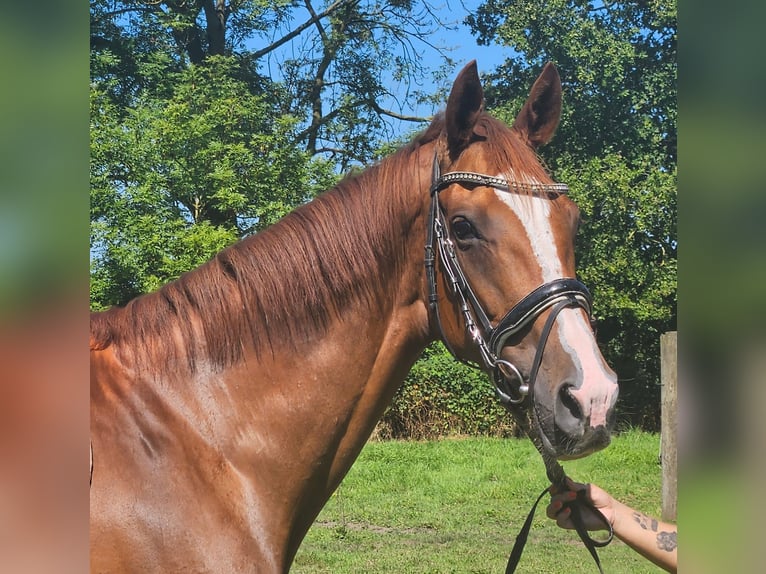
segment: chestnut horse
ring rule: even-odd
[[[279,223],[218,253],[213,259],[155,292],[91,317],[91,572],[287,572],[309,527],[351,466],[413,363],[428,343],[441,338],[458,359],[478,363],[490,373],[500,398],[528,425],[530,434],[543,453],[560,459],[582,457],[607,445],[617,396],[616,376],[601,357],[590,324],[590,296],[575,276],[573,243],[578,224],[578,208],[566,195],[566,185],[554,183],[536,158],[535,149],[553,137],[561,111],[561,82],[553,64],[545,67],[511,128],[484,112],[482,89],[474,61],[459,73],[444,111],[409,145],[286,216]]]

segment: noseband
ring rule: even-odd
[[[454,351],[443,332],[437,300],[434,240],[451,290],[458,297],[467,333],[477,346],[486,369],[491,372],[498,399],[505,404],[519,404],[523,402],[533,385],[542,360],[543,351],[557,315],[566,307],[581,307],[591,318],[591,296],[586,286],[575,278],[560,278],[541,285],[527,295],[506,313],[494,327],[470,285],[461,267],[438,200],[438,192],[455,183],[467,186],[488,186],[508,193],[566,194],[569,188],[564,184],[521,183],[509,181],[503,178],[470,172],[451,172],[441,175],[438,160],[435,155],[430,191],[431,203],[425,250],[425,263],[429,292],[429,306],[435,315],[441,336],[451,354],[465,363]],[[551,311],[545,323],[529,375],[526,380],[515,365],[498,357],[509,339],[534,321],[550,307]]]

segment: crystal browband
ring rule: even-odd
[[[497,177],[471,172],[449,172],[437,179],[431,189],[432,194],[453,183],[466,183],[486,186],[510,192],[522,191],[544,193],[552,193],[567,194],[569,190],[568,185],[561,183],[541,183],[509,181],[505,178]]]

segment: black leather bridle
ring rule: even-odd
[[[463,362],[467,362],[455,353],[443,332],[437,300],[436,283],[436,249],[452,292],[458,297],[467,332],[477,346],[486,370],[491,373],[497,396],[501,402],[507,405],[523,403],[533,386],[541,363],[544,348],[556,317],[566,307],[582,307],[591,318],[591,296],[586,286],[575,278],[559,278],[537,287],[508,311],[494,327],[473,290],[460,265],[438,198],[439,192],[455,183],[468,187],[485,186],[511,193],[522,192],[557,196],[569,192],[565,184],[526,183],[509,181],[504,178],[469,172],[451,172],[441,175],[438,159],[435,154],[430,191],[431,203],[425,250],[425,265],[429,291],[429,306],[435,318],[441,337],[451,354]],[[511,337],[521,331],[549,308],[552,308],[542,332],[530,373],[526,379],[515,365],[499,357],[501,351]]]
[[[467,332],[477,346],[486,370],[490,371],[498,399],[508,407],[523,403],[533,388],[547,340],[557,316],[565,307],[583,308],[592,322],[592,299],[587,287],[576,278],[558,278],[537,287],[512,307],[494,327],[470,285],[460,265],[438,198],[439,192],[452,184],[460,184],[466,187],[486,186],[510,193],[522,192],[556,197],[569,192],[565,184],[522,183],[472,172],[451,172],[441,175],[438,158],[435,154],[430,189],[431,201],[425,249],[425,266],[429,292],[428,302],[445,345],[453,356],[462,362],[467,362],[454,351],[443,331],[439,311],[436,287],[436,249],[451,290],[458,297]],[[599,571],[604,574],[595,548],[609,544],[613,536],[612,526],[582,493],[578,493],[577,499],[566,504],[572,509],[572,520],[578,534],[596,562]],[[526,380],[515,365],[498,357],[510,338],[532,323],[547,309],[552,309],[543,327],[529,375]],[[535,511],[542,498],[554,488],[566,488],[564,469],[556,460],[547,455],[541,445],[536,444],[543,457],[548,477],[552,484],[542,492],[533,506],[517,538],[506,568],[506,574],[514,574],[524,548]],[[584,527],[579,507],[588,508],[602,520],[609,531],[609,537],[603,541],[592,539]]]

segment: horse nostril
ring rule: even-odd
[[[559,389],[559,398],[563,406],[567,408],[575,420],[582,420],[583,416],[583,413],[579,403],[573,395],[571,391],[572,385],[566,384]]]

